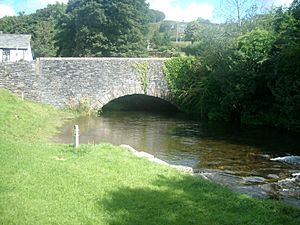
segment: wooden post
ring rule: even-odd
[[[74,147],[77,148],[79,147],[79,127],[80,126],[76,125],[74,127]]]

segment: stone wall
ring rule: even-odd
[[[86,99],[93,109],[99,109],[110,101],[116,98],[127,95],[136,94],[145,94],[143,88],[139,72],[136,66],[145,63],[149,64],[147,87],[146,93],[147,95],[161,98],[170,101],[168,85],[164,77],[162,69],[163,63],[166,59],[158,59],[108,58],[41,58],[34,61],[28,62],[6,63],[0,63],[0,88],[6,88],[18,94],[24,93],[24,97],[38,102],[47,103],[59,107],[63,107],[71,102],[78,102],[82,99]]]

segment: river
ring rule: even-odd
[[[201,175],[222,184],[235,187],[237,191],[255,196],[262,197],[266,196],[274,198],[284,199],[300,207],[300,167],[300,144],[299,135],[266,128],[249,128],[234,129],[222,124],[216,123],[194,121],[177,114],[137,112],[108,112],[99,117],[81,117],[66,123],[61,129],[61,133],[54,138],[53,142],[64,143],[73,143],[72,131],[74,124],[78,124],[80,128],[80,142],[94,144],[106,142],[116,145],[127,144],[138,150],[147,152],[171,164],[190,166]]]

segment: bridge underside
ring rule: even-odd
[[[178,111],[178,108],[174,105],[167,101],[163,99],[142,94],[134,94],[132,95],[126,95],[115,99],[109,102],[105,105],[100,110],[104,113],[112,111],[139,111],[158,112],[156,111],[163,112],[174,112]]]
[[[154,104],[160,102],[166,102],[171,105],[173,103],[171,98],[170,98],[168,89],[163,89],[153,86],[148,87],[146,94],[139,83],[135,83],[129,87],[115,87],[108,91],[104,93],[100,92],[96,95],[90,96],[91,102],[91,109],[94,111],[102,110],[104,106],[112,102],[114,103],[119,100],[123,101],[123,103],[127,102],[128,104],[132,103],[132,107],[135,103],[133,102],[137,101],[141,103],[146,100],[150,104]],[[143,104],[138,104],[141,105]]]

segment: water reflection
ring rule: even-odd
[[[100,117],[82,117],[68,123],[61,129],[61,134],[55,137],[55,142],[72,143],[72,131],[74,124],[80,125],[80,139],[81,143],[95,143],[108,142],[116,145],[125,144],[130,145],[136,149],[148,152],[170,163],[190,166],[197,168],[220,169],[244,176],[260,176],[268,178],[270,174],[282,177],[287,177],[293,171],[297,171],[300,169],[299,165],[291,165],[280,162],[270,160],[270,158],[289,154],[300,155],[300,139],[295,135],[281,133],[273,130],[248,128],[237,131],[220,124],[197,122],[172,115],[140,112],[111,112]]]

